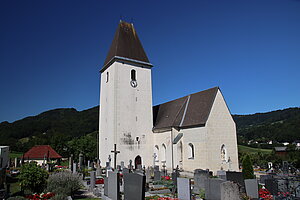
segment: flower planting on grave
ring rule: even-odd
[[[145,200],[180,200],[178,198],[166,197],[161,197],[157,195],[153,196],[151,196],[145,197]]]
[[[50,192],[46,193],[36,194],[26,196],[27,199],[38,200],[47,200],[55,196],[55,194]]]
[[[259,191],[259,197],[264,199],[267,200],[273,200],[273,197],[267,189],[263,188],[262,187]]]

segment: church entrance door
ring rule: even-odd
[[[141,166],[142,162],[141,158],[138,154],[138,156],[136,156],[135,161],[135,169],[137,169],[140,164]]]

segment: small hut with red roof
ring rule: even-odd
[[[38,165],[41,165],[47,163],[47,161],[57,161],[57,160],[62,158],[62,156],[57,153],[50,145],[37,145],[33,147],[22,156],[23,161],[26,162],[34,161],[37,162]]]

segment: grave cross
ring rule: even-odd
[[[121,152],[116,150],[118,149],[117,148],[115,143],[114,145],[114,150],[110,152],[114,153],[114,170],[116,170],[117,154]]]
[[[157,158],[157,154],[155,152],[153,155],[153,168],[155,166],[156,158]]]

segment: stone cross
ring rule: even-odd
[[[231,166],[232,162],[229,156],[228,161],[228,171],[231,171]]]
[[[153,168],[155,166],[156,158],[157,158],[157,154],[155,152],[153,155]]]
[[[132,160],[130,158],[129,163],[129,170],[132,170],[133,166],[132,168]]]
[[[114,150],[110,151],[113,153],[114,153],[114,169],[116,170],[117,154],[121,152],[116,150],[118,149],[117,148],[115,143],[114,145]]]
[[[108,158],[108,162],[106,162],[107,167],[106,165],[107,168],[109,166],[110,167],[111,160],[111,156],[109,154]],[[108,163],[108,164],[107,165],[107,163]]]

